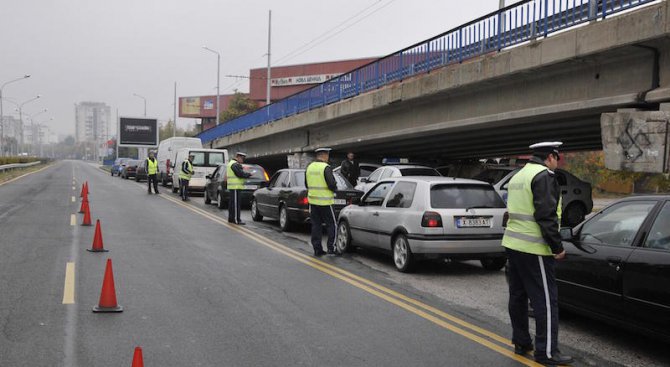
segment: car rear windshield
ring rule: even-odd
[[[505,208],[505,204],[493,187],[486,185],[460,184],[449,184],[447,185],[436,185],[431,188],[431,207],[436,209],[447,208]]]
[[[483,181],[492,184],[496,184],[506,176],[509,174],[510,170],[496,169],[488,169],[473,177],[473,179]]]
[[[403,168],[405,169],[400,169],[401,175],[404,176],[440,176],[439,172],[432,168]]]
[[[189,152],[194,155],[194,158],[192,164],[195,167],[216,167],[221,164],[225,163],[225,160],[223,152],[209,152],[193,151]]]
[[[354,187],[338,172],[334,172],[334,176],[337,184],[338,190],[350,190]],[[296,171],[293,173],[293,177],[292,186],[295,187],[306,187],[305,182],[305,171]]]
[[[246,172],[251,174],[251,176],[249,179],[265,180],[266,179],[264,171],[260,166],[254,165],[248,165],[244,164],[242,169]]]

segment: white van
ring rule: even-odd
[[[158,167],[159,171],[158,176],[158,180],[165,186],[172,182],[172,166],[175,162],[177,151],[183,148],[203,148],[202,143],[200,138],[180,137],[174,137],[163,140],[159,144],[156,158],[158,161]]]
[[[206,183],[206,176],[212,174],[217,167],[222,164],[227,164],[229,160],[228,151],[225,149],[182,148],[178,150],[175,160],[172,167],[174,172],[172,176],[172,191],[176,193],[179,188],[179,180],[178,176],[181,169],[181,164],[188,158],[189,154],[194,154],[194,159],[192,162],[194,173],[189,183],[189,192],[197,191],[199,192],[204,191]]]

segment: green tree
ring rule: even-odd
[[[174,122],[170,119],[164,124],[160,124],[159,129],[159,141],[165,140],[174,136],[181,137],[191,137],[196,136],[197,132],[195,127],[191,129],[187,130],[183,129],[184,128],[177,127],[176,131],[173,131],[174,127]]]
[[[227,109],[221,112],[220,117],[220,121],[225,122],[254,111],[259,108],[256,102],[250,99],[248,95],[240,92],[236,90],[233,96]]]

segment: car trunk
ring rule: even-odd
[[[442,235],[453,235],[457,237],[465,237],[472,236],[472,239],[488,239],[499,238],[504,231],[503,222],[506,211],[505,204],[492,186],[481,184],[439,184],[431,187],[431,211],[438,213],[442,221]]]

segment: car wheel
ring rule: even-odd
[[[174,185],[174,183],[172,187],[172,192],[174,193],[178,193],[179,189],[179,187]]]
[[[394,237],[393,244],[393,255],[394,263],[398,271],[406,273],[411,271],[414,265],[415,261],[409,245],[409,243],[405,235],[399,234]]]
[[[114,175],[113,171],[110,171],[111,176],[113,177]]]
[[[208,192],[209,191],[205,190],[204,195],[204,202],[206,205],[210,205],[211,204],[211,200],[208,194]]]
[[[285,204],[280,206],[279,215],[279,222],[280,228],[283,232],[287,232],[291,231],[292,228],[292,224],[288,216],[288,212]]]
[[[337,250],[341,253],[352,252],[352,244],[351,246],[352,241],[349,226],[347,221],[344,220],[339,223],[338,228],[336,240],[336,244]]]
[[[251,206],[251,212],[252,220],[258,222],[262,221],[263,219],[263,217],[258,210],[257,203],[258,202],[254,199],[252,199]]]
[[[486,258],[480,259],[481,264],[484,269],[492,271],[497,271],[501,270],[505,266],[507,262],[507,258],[505,257],[497,257],[493,258]]]
[[[573,202],[566,208],[562,215],[561,222],[562,226],[569,227],[574,227],[580,223],[585,219],[586,210],[583,204],[578,202]]]
[[[224,202],[220,192],[217,192],[217,207],[220,209],[224,209],[228,207],[227,202]]]
[[[138,182],[140,182],[140,180],[138,176],[136,174],[135,179],[135,181]]]
[[[164,176],[163,178],[162,176],[161,180],[161,184],[163,187],[167,187],[168,185],[167,181]]]

